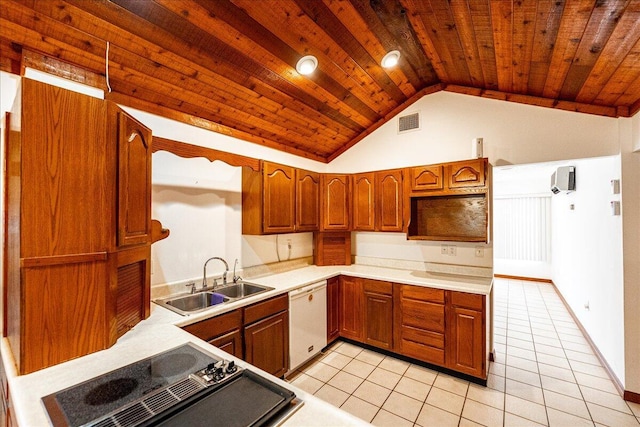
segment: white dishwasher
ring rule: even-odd
[[[326,346],[327,342],[326,280],[324,280],[289,292],[290,354],[290,370],[293,370],[314,356]]]

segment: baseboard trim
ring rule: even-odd
[[[527,281],[538,282],[553,284],[553,281],[549,279],[535,278],[519,276],[506,275],[500,274],[494,274],[494,277],[499,278]]]
[[[579,320],[563,296],[558,289],[555,283],[551,282],[556,293],[559,297],[576,324],[584,336],[589,345],[612,381],[618,392],[623,399],[638,403],[640,403],[640,394],[624,390],[622,383],[615,374],[612,369]]]
[[[640,404],[640,394],[626,390],[624,392],[623,398],[624,400]]]

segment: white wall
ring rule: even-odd
[[[397,117],[391,120],[329,164],[328,171],[356,172],[459,160],[471,157],[471,142],[473,138],[484,137],[484,154],[494,166],[513,164],[535,163],[577,158],[612,155],[619,153],[617,119],[513,103],[441,91],[424,97],[407,109],[402,115],[420,111],[421,130],[397,135]]]
[[[640,112],[631,119],[620,119],[620,137],[622,165],[622,203],[624,270],[624,303],[623,307],[625,322],[625,346],[626,388],[640,395],[640,316],[638,312],[640,305],[640,153]]]
[[[621,177],[620,160],[617,156],[570,161],[576,168],[576,192],[555,194],[552,199],[552,247],[553,281],[619,379],[624,382],[625,376],[624,345],[624,313],[621,309],[624,305],[622,234],[622,216],[612,216],[610,202],[620,200],[620,194],[613,195],[610,181]]]

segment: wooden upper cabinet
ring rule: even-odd
[[[411,191],[419,192],[422,191],[438,191],[444,189],[444,184],[443,165],[433,165],[431,166],[422,166],[411,168],[409,170],[410,187]]]
[[[351,189],[350,180],[351,176],[346,174],[323,174],[321,177],[321,231],[350,231],[350,197]]]
[[[292,233],[298,231],[317,231],[320,223],[320,174],[283,165],[262,161],[260,172],[247,168],[243,168],[242,175],[242,233],[252,235],[286,233]]]
[[[376,172],[376,229],[380,231],[390,231],[401,232],[403,229],[403,177],[402,170],[390,170],[384,171]]]
[[[285,166],[267,162],[263,162],[264,193],[263,230],[266,233],[287,233],[295,231],[295,170],[293,167]]]
[[[118,163],[118,246],[124,246],[151,242],[151,130],[118,108],[117,113]]]
[[[402,231],[403,223],[403,177],[402,170],[393,170],[363,173],[353,175],[353,189],[352,193],[353,209],[353,230],[360,231]]]
[[[355,174],[353,177],[353,189],[352,193],[353,207],[353,230],[360,231],[374,231],[376,227],[375,221],[376,217],[375,212],[375,172]]]
[[[451,163],[447,165],[448,188],[457,188],[485,186],[485,166],[486,160],[481,158],[482,159],[477,159]]]
[[[319,227],[320,207],[319,209],[320,193],[320,174],[315,172],[305,171],[307,170],[296,169],[296,198],[295,202],[296,210],[296,218],[295,225],[296,231],[317,231]]]

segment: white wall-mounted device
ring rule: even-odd
[[[472,141],[472,158],[482,158],[483,156],[483,138],[474,138]]]
[[[558,167],[556,171],[552,174],[551,181],[551,190],[555,195],[562,191],[567,192],[575,190],[575,166],[565,166],[563,167]]]

